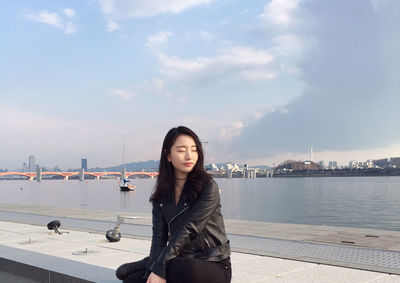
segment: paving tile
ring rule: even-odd
[[[236,268],[241,271],[251,272],[265,276],[273,276],[287,273],[297,271],[302,271],[312,267],[316,266],[316,264],[297,261],[280,259],[278,258],[264,257],[260,256],[260,257],[248,260],[241,262]]]
[[[121,252],[117,254],[116,254],[101,256],[102,257],[84,258],[80,261],[82,262],[115,270],[121,265],[125,263],[131,262],[138,261],[144,258],[145,256],[141,254],[131,253]]]
[[[346,283],[350,283],[375,282],[372,280],[376,280],[382,278],[385,274],[380,273],[354,269],[338,267],[323,265],[316,265],[316,266],[302,270],[298,270],[294,272],[285,273],[278,275],[273,278],[268,278],[271,280],[261,281],[262,282],[280,282],[313,283],[331,283],[335,282]]]
[[[151,242],[146,240],[141,240],[125,238],[123,238],[118,242],[114,242],[112,243],[106,240],[102,242],[97,244],[98,246],[123,250],[130,252],[134,252],[142,254],[149,254],[150,250]]]
[[[399,283],[400,281],[400,276],[398,275],[394,275],[382,274],[382,277],[379,278],[375,280],[373,280],[367,283]]]
[[[379,236],[375,234],[345,233],[337,233],[329,235],[312,237],[305,240],[324,243],[339,244],[343,244],[343,242],[354,243],[349,245],[356,246],[367,247],[375,249],[384,250],[400,250],[400,238],[392,236]]]
[[[2,232],[1,235],[0,240],[0,244],[4,244],[12,242],[21,241],[27,239],[25,240],[29,240],[29,238],[41,238],[43,237],[39,235],[39,236],[34,237],[30,234],[24,234],[12,232]]]
[[[47,238],[46,235],[42,235],[26,234],[11,235],[10,237],[9,233],[7,239],[1,239],[0,244],[8,246],[13,246],[19,248],[24,248],[24,245],[33,244],[45,243],[52,240],[51,238]]]
[[[36,252],[46,254],[53,255],[57,252],[63,251],[66,250],[77,249],[82,246],[75,243],[70,243],[57,241],[49,242],[37,242],[33,241],[32,243],[28,243],[24,242],[23,243],[19,243],[16,245],[9,245],[9,246],[22,249]]]
[[[236,269],[233,269],[232,272],[232,278],[231,282],[234,283],[256,282],[261,282],[259,281],[263,279],[266,278],[262,275],[250,272],[244,271],[240,271]]]
[[[239,264],[240,264],[244,261],[256,259],[260,258],[260,256],[256,255],[247,254],[243,253],[232,252],[230,258],[231,256],[231,261],[232,265]]]
[[[53,239],[57,239],[61,241],[72,242],[85,242],[94,243],[103,241],[107,241],[105,235],[101,235],[96,233],[92,233],[80,231],[66,230],[62,230],[61,228],[60,232],[64,233],[60,235],[58,234],[51,233],[50,235]]]

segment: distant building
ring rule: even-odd
[[[353,160],[349,162],[349,168],[352,169],[361,169],[368,168],[368,163],[366,162],[364,162]]]
[[[337,161],[329,161],[329,163],[328,168],[331,169],[336,169],[337,167]]]
[[[28,168],[29,172],[36,172],[36,168],[35,157],[36,156],[30,155],[28,159],[28,165],[29,163]]]
[[[217,167],[215,163],[211,163],[208,168],[210,171],[219,171],[219,168]]]
[[[86,158],[82,158],[81,161],[81,169],[82,169],[86,171],[87,171],[87,167],[88,169],[87,164],[87,159]]]
[[[230,170],[233,172],[236,172],[240,170],[240,168],[238,164],[230,162],[226,162],[228,163],[223,164],[220,169],[221,170],[225,171]]]
[[[322,167],[320,168],[324,168],[325,167],[324,162],[325,161],[320,161],[319,160],[318,165]]]
[[[26,162],[23,162],[22,171],[24,172],[28,172],[28,166]]]
[[[366,167],[369,168],[373,168],[374,166],[374,161],[372,160],[367,160],[366,163]]]

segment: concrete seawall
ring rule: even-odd
[[[120,264],[140,259],[149,254],[151,230],[151,216],[113,211],[98,211],[37,206],[25,206],[0,204],[0,282],[37,282],[119,282],[115,277],[115,270]],[[379,230],[261,222],[230,220],[226,220],[226,226],[232,246],[233,282],[400,282],[400,232]],[[114,228],[117,213],[128,217],[139,216],[141,219],[128,219],[121,226],[122,240],[116,243],[109,243],[104,236],[106,230]],[[60,230],[68,233],[59,235],[47,229],[46,223],[58,218],[61,222]],[[343,278],[339,280],[338,274],[342,274]]]

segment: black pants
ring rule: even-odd
[[[167,283],[231,283],[231,268],[230,257],[220,262],[214,262],[195,259],[178,257],[172,260],[167,267]],[[147,280],[143,279],[132,278],[132,276],[129,276],[122,282],[127,283],[146,283]]]

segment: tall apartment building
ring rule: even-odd
[[[87,159],[86,158],[82,158],[81,161],[81,169],[85,169],[83,170],[87,171]]]
[[[35,157],[36,156],[30,155],[28,159],[28,168],[29,172],[36,172],[36,168]]]

